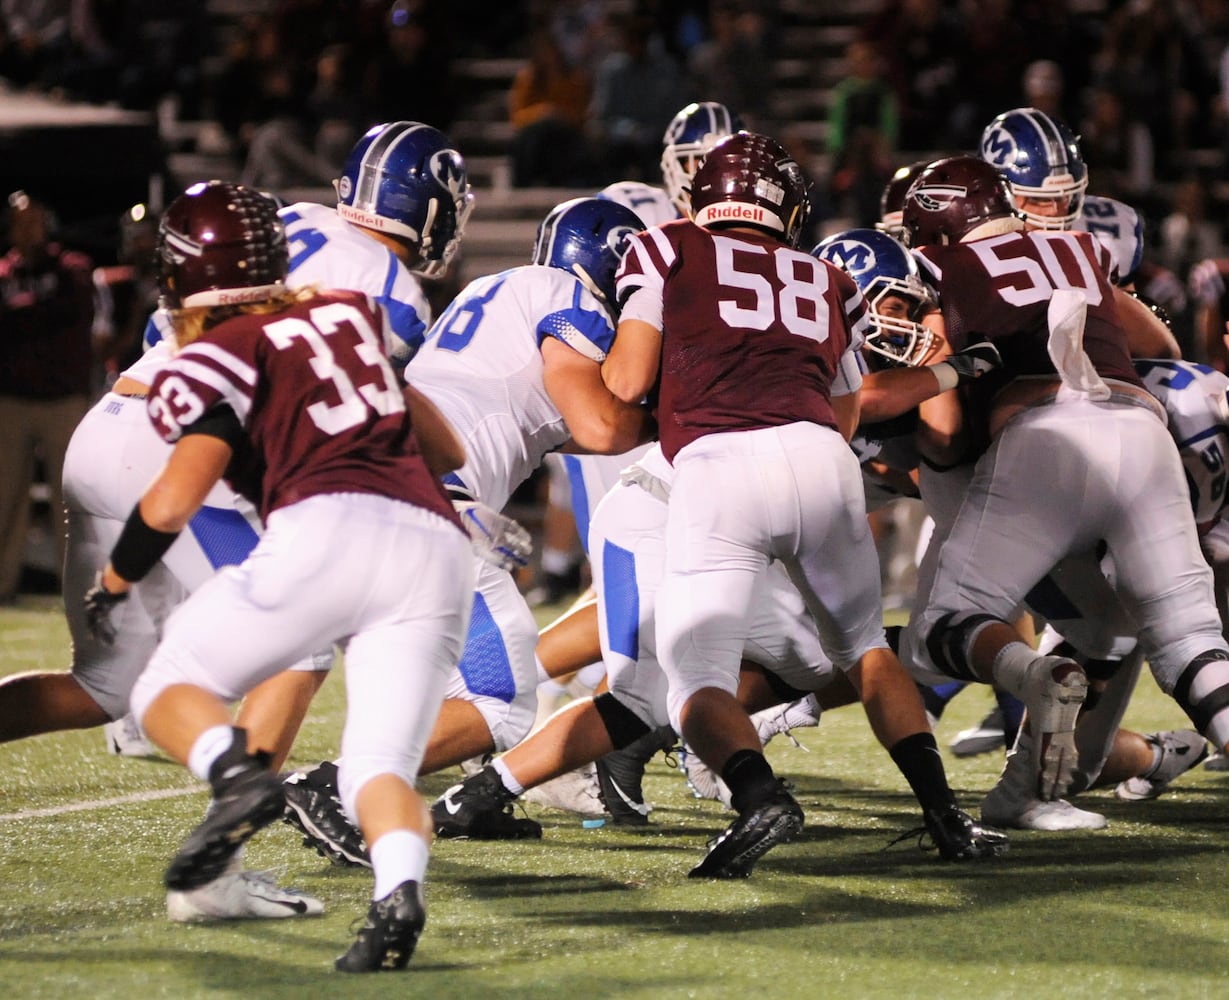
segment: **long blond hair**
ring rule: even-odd
[[[197,340],[207,330],[239,314],[267,315],[284,311],[294,305],[317,295],[319,290],[315,285],[293,289],[287,288],[267,298],[243,304],[220,306],[200,306],[169,310],[176,348],[182,348]]]

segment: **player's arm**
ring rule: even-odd
[[[1113,292],[1120,322],[1127,336],[1129,350],[1132,357],[1177,360],[1181,358],[1181,349],[1169,328],[1149,307],[1128,292],[1114,285]]]
[[[942,391],[920,402],[918,406],[919,422],[915,437],[919,452],[936,466],[945,467],[959,462],[966,451],[967,439],[963,408],[957,391]],[[941,351],[950,351],[946,336],[946,326],[941,313],[936,311],[927,315],[921,323],[940,337]]]
[[[655,327],[648,321],[636,318],[624,318],[619,324],[616,336],[610,351],[601,367],[601,376],[608,390],[626,403],[636,403],[643,399],[656,383],[660,363],[662,334],[660,329]]]
[[[410,416],[412,428],[427,466],[434,475],[441,476],[464,465],[466,458],[465,445],[449,421],[431,400],[408,383],[404,388],[403,393]]]
[[[944,360],[925,366],[896,368],[867,373],[863,376],[862,399],[862,420],[869,422],[885,421],[900,416],[940,393],[964,384],[1001,366],[1002,360],[996,347],[990,341],[981,341],[949,356]]]
[[[655,422],[647,409],[639,403],[643,393],[632,402],[626,402],[611,391],[603,381],[602,366],[552,336],[542,341],[541,350],[544,363],[544,382],[548,393],[565,420],[576,450],[600,454],[619,454],[654,438],[656,430]]]

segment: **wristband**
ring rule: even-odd
[[[954,366],[946,362],[940,362],[928,367],[939,383],[940,392],[945,392],[958,386],[960,381],[959,376]]]
[[[139,502],[133,509],[111,553],[111,565],[116,574],[124,580],[134,583],[144,578],[163,556],[177,538],[179,532],[163,532],[150,527],[141,516]]]

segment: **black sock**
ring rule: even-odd
[[[750,750],[738,750],[728,759],[721,772],[721,777],[731,791],[731,805],[740,813],[767,798],[781,787],[771,767],[762,753]]]
[[[933,735],[928,732],[919,732],[899,741],[889,749],[890,756],[907,780],[920,804],[924,810],[936,809],[955,804],[955,798],[947,782],[942,759]]]

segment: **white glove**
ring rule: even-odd
[[[1211,259],[1205,259],[1191,268],[1188,277],[1188,286],[1192,294],[1202,305],[1209,306],[1215,305],[1225,290],[1225,283],[1217,262]]]
[[[482,503],[471,501],[454,501],[454,506],[464,526],[471,538],[474,552],[488,562],[509,571],[526,566],[533,550],[532,537],[518,522],[495,511]]]

